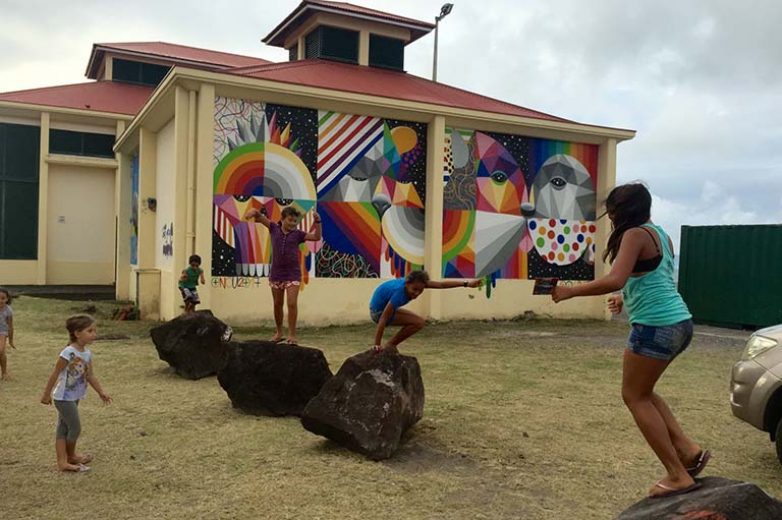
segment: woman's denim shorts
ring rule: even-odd
[[[689,346],[693,336],[693,321],[689,319],[670,326],[651,326],[633,323],[626,347],[636,354],[656,359],[669,361],[675,358]]]

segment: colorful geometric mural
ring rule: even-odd
[[[130,265],[138,265],[138,208],[139,186],[139,156],[137,151],[131,155],[131,200],[130,231]]]
[[[308,215],[299,227],[308,231],[313,210],[318,210],[323,222],[323,241],[302,247],[303,269],[311,277],[383,277],[398,276],[423,265],[426,129],[425,124],[251,102],[217,97],[215,110],[213,276],[268,276],[271,259],[270,242],[267,228],[243,218],[249,209],[265,207],[271,220],[279,220],[282,207],[292,204]]]
[[[448,128],[446,134],[444,184],[443,245],[443,273],[446,278],[478,277],[522,279],[526,278],[555,277],[562,279],[591,279],[595,275],[593,266],[596,196],[597,146],[545,140],[513,135]]]
[[[317,277],[343,277],[344,270],[332,266],[360,264],[374,277],[400,276],[423,265],[426,129],[424,124],[321,111],[319,115],[317,188],[319,208],[324,218],[324,241],[338,262],[318,262]]]

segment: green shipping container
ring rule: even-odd
[[[681,250],[679,268],[679,290],[690,309],[696,322],[735,328],[758,328],[782,323],[782,225],[746,225],[742,226],[683,226],[681,234]]]

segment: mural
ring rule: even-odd
[[[131,204],[130,209],[131,213],[130,220],[130,264],[134,265],[138,265],[138,214],[139,180],[139,156],[137,152],[131,156]]]
[[[271,220],[279,220],[283,206],[293,205],[306,215],[299,226],[308,231],[315,209],[323,219],[323,241],[302,245],[302,270],[306,277],[382,277],[399,276],[423,265],[426,129],[424,124],[259,103],[217,97],[215,106],[213,276],[259,277],[268,275],[271,260],[270,239],[265,227],[242,218],[249,209],[265,207]]]
[[[475,277],[520,279],[546,277],[576,280],[592,279],[594,275],[594,245],[598,146],[537,139],[520,136],[449,128],[446,132],[446,168],[444,172],[443,257],[443,275],[452,278]]]

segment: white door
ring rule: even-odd
[[[114,283],[115,269],[115,228],[114,197],[115,171],[110,169],[65,165],[51,165],[49,169],[47,224],[47,283],[54,285],[106,285]]]

